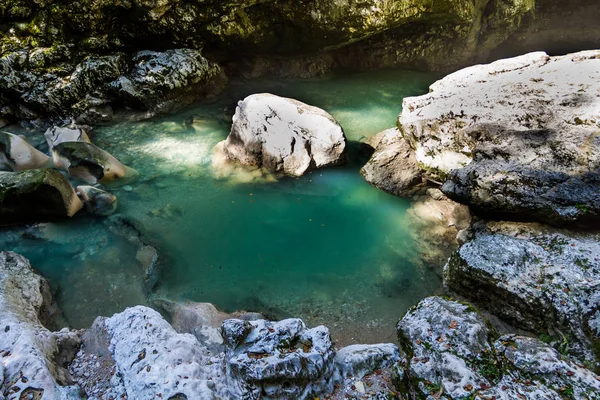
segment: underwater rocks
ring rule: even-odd
[[[432,85],[427,95],[405,99],[398,124],[402,137],[414,148],[417,164],[431,176],[444,182],[442,189],[450,198],[468,205],[481,213],[538,220],[558,225],[570,223],[592,226],[600,220],[599,203],[595,200],[600,189],[600,138],[597,134],[600,121],[600,51],[588,51],[560,57],[550,57],[541,52],[467,68],[450,75]]]
[[[142,51],[129,55],[122,53],[106,55],[89,55],[77,62],[76,50],[65,46],[55,46],[47,48],[26,49],[4,54],[0,58],[0,109],[4,116],[19,120],[32,120],[43,125],[45,120],[58,118],[75,120],[80,123],[109,123],[113,117],[113,105],[132,107],[137,110],[146,112],[147,116],[179,110],[194,101],[219,92],[222,88],[226,79],[219,66],[206,60],[197,49],[174,49],[163,52]]]
[[[475,302],[496,315],[522,329],[546,335],[562,344],[563,350],[575,355],[587,362],[596,363],[600,340],[600,237],[596,234],[549,230],[545,232],[538,227],[521,224],[496,223],[476,233],[474,240],[462,246],[451,258],[445,268],[445,284],[451,290]]]
[[[498,336],[487,320],[475,309],[469,305],[438,297],[430,297],[423,300],[409,311],[398,324],[399,341],[406,357],[397,365],[395,380],[401,393],[412,393],[416,399],[434,398],[455,399],[463,398],[486,399],[561,399],[566,397],[576,399],[595,399],[600,389],[600,377],[572,361],[560,355],[555,349],[535,338],[513,335]]]
[[[415,194],[423,191],[427,183],[420,168],[418,166],[412,149],[408,143],[403,139],[397,128],[392,128],[378,134],[375,138],[374,152],[369,161],[360,171],[361,174],[367,182],[376,187],[387,192],[398,196],[409,197]]]
[[[21,171],[29,169],[45,168],[53,166],[50,157],[36,149],[21,137],[5,132],[0,132],[0,171]]]
[[[55,167],[68,171],[69,175],[82,181],[90,184],[105,183],[121,178],[125,179],[129,178],[133,178],[137,176],[137,172],[119,162],[117,159],[105,151],[90,143],[79,141],[81,142],[63,142],[58,144],[52,148],[52,153]]]
[[[59,171],[51,169],[36,169],[20,172],[0,172],[0,224],[11,224],[70,217],[82,208],[83,204],[68,181]]]
[[[87,212],[93,215],[106,216],[113,214],[116,210],[118,204],[116,196],[110,193],[92,186],[83,185],[76,187],[76,192],[85,205]]]
[[[346,139],[342,128],[330,114],[318,108],[290,99],[268,94],[254,94],[239,102],[234,116],[231,131],[227,139],[216,146],[215,157],[223,157],[229,161],[251,167],[261,167],[272,173],[299,176],[316,169],[343,164],[346,160]]]
[[[79,340],[75,334],[65,330],[55,333],[51,332],[42,325],[50,321],[54,311],[48,283],[33,269],[25,258],[13,252],[0,252],[0,363],[1,367],[0,394],[7,399],[37,399],[41,398],[56,399],[79,399],[79,389],[71,380],[63,364],[70,361],[69,355],[79,344]]]
[[[439,189],[428,188],[424,195],[413,196],[413,201],[406,214],[408,225],[410,229],[410,234],[419,253],[419,261],[428,267],[441,272],[448,259],[466,238],[472,220],[470,211],[468,207],[448,199]]]

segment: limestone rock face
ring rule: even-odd
[[[398,196],[409,197],[423,190],[426,185],[421,169],[418,166],[413,151],[410,146],[402,137],[397,128],[392,128],[378,134],[376,140],[377,145],[373,154],[369,161],[360,171],[365,180],[374,186],[387,192]]]
[[[328,393],[333,390],[334,354],[328,329],[322,326],[308,329],[300,319],[289,319],[277,322],[232,320],[226,320],[223,325],[223,336],[229,348],[227,355],[226,365],[230,394],[233,398],[258,399],[264,397],[286,399],[303,399],[312,398],[322,393]]]
[[[167,399],[171,398],[208,399],[224,395],[225,388],[217,359],[213,358],[205,347],[201,346],[193,336],[188,334],[179,334],[154,310],[141,306],[129,308],[109,318],[98,318],[94,324],[93,330],[84,338],[84,345],[74,363],[83,371],[88,371],[88,377],[83,372],[78,378],[78,383],[88,391],[91,396],[96,389],[103,388],[102,394],[107,396],[124,394],[130,398],[147,399],[161,397]],[[101,374],[95,360],[89,362],[91,354],[99,354],[106,363],[111,365],[114,374]],[[90,373],[103,378],[95,382],[87,382]]]
[[[197,99],[220,91],[226,81],[226,77],[217,65],[206,60],[199,51],[190,49],[176,49],[163,52],[143,51],[134,54],[132,58],[133,70],[121,76],[109,85],[115,93],[127,103],[158,113],[167,113],[181,109]]]
[[[352,345],[344,347],[337,352],[334,360],[339,373],[342,378],[347,377],[351,377],[360,379],[376,370],[392,367],[400,358],[400,354],[398,348],[395,344],[387,343],[389,344],[361,345]]]
[[[488,321],[469,305],[438,297],[431,297],[425,299],[407,313],[398,324],[398,335],[406,357],[397,367],[395,381],[400,391],[413,394],[418,399],[431,398],[457,399],[469,397],[480,399],[494,398],[499,399],[562,399],[565,393],[576,399],[594,398],[600,388],[600,377],[561,355],[553,348],[537,339],[514,335],[506,335],[495,340],[496,335]]]
[[[442,190],[451,198],[469,205],[478,211],[522,218],[531,218],[556,224],[573,223],[593,226],[600,218],[599,204],[595,199],[600,187],[600,138],[597,134],[600,117],[600,51],[588,51],[560,57],[550,57],[543,53],[533,53],[484,65],[473,66],[450,75],[432,85],[428,95],[405,99],[398,123],[402,135],[414,149],[417,162],[437,179],[446,180]]]
[[[95,184],[99,182],[105,183],[119,178],[123,178],[135,176],[136,172],[124,165],[110,154],[94,145],[90,143],[80,141],[78,142],[62,142],[53,147],[52,152],[55,166],[68,171],[71,176],[90,184]]]
[[[220,311],[212,303],[179,302],[164,300],[157,300],[156,303],[165,309],[171,316],[171,324],[176,331],[182,333],[189,333],[194,335],[202,345],[206,346],[211,351],[217,353],[225,350],[221,333],[221,326],[225,320],[234,318],[251,321],[265,318],[261,314],[255,313],[237,312],[230,314]]]
[[[42,322],[49,320],[52,309],[49,285],[40,275],[36,273],[25,258],[13,252],[0,252],[0,325],[2,329],[0,344],[0,358],[1,372],[0,391],[6,399],[47,398],[65,400],[80,399],[77,386],[73,385],[67,372],[57,359],[59,352],[59,341],[58,336],[67,337],[78,342],[77,337],[64,332],[60,335],[54,334],[43,326]]]
[[[445,284],[452,290],[480,304],[495,314],[520,327],[535,332],[549,334],[557,338],[569,337],[567,350],[592,364],[599,355],[593,353],[600,342],[597,318],[600,312],[600,238],[593,234],[575,234],[571,232],[539,232],[526,226],[512,230],[510,224],[504,224],[490,232],[479,232],[474,240],[462,246],[451,258],[445,268]]]
[[[62,218],[72,216],[84,206],[66,178],[58,171],[51,169],[37,169],[20,172],[0,172],[0,224],[10,224]]]
[[[459,247],[470,226],[472,218],[468,207],[447,198],[439,189],[429,188],[424,195],[415,196],[414,201],[406,213],[411,235],[419,253],[419,260],[428,267],[433,268],[441,272],[448,259]]]
[[[268,94],[254,94],[239,102],[234,116],[231,132],[226,141],[222,144],[224,156],[230,160],[252,167],[260,166],[271,172],[295,176],[300,176],[314,169],[343,164],[346,160],[346,140],[343,130],[331,115],[320,109],[295,100]]]
[[[51,160],[48,156],[36,149],[19,136],[5,132],[0,132],[0,171],[23,171],[29,169],[46,168],[51,166]]]
[[[73,50],[64,45],[32,49],[28,48],[0,55],[0,70],[3,76],[0,80],[0,104],[5,105],[2,112],[17,119],[34,120],[45,117],[58,117],[71,118],[81,123],[100,123],[112,121],[114,104],[121,108],[124,104],[146,112],[148,116],[178,110],[196,100],[220,91],[226,79],[219,66],[206,60],[197,49],[173,49],[162,52],[141,51],[130,56],[116,51],[112,54],[100,56],[93,54],[82,57],[80,51],[86,54],[85,50]]]

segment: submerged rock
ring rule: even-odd
[[[439,189],[428,188],[425,195],[416,196],[406,214],[411,236],[419,253],[419,261],[426,265],[441,272],[448,259],[458,248],[467,234],[472,218],[468,207],[447,198]]]
[[[571,232],[541,232],[526,226],[515,227],[510,224],[501,224],[495,232],[479,232],[474,240],[462,246],[451,258],[445,268],[445,284],[452,290],[476,302],[500,317],[524,329],[560,339],[566,338],[563,349],[590,363],[595,363],[599,355],[600,333],[598,318],[600,311],[600,237],[595,234],[578,234]]]
[[[514,335],[505,335],[495,341],[496,334],[487,320],[471,306],[438,297],[431,297],[425,299],[407,313],[398,324],[398,336],[407,357],[397,366],[395,380],[401,392],[414,394],[414,398],[423,399],[428,398],[461,399],[465,398],[484,399],[561,399],[565,397],[577,399],[594,399],[600,389],[600,378],[592,372],[563,357],[554,349],[537,339]]]
[[[91,143],[87,131],[82,127],[58,127],[56,126],[47,130],[44,135],[48,144],[49,148],[52,149],[59,144],[65,142],[82,142]]]
[[[239,102],[234,116],[231,131],[226,141],[218,145],[222,147],[223,152],[216,155],[224,157],[228,160],[252,167],[262,167],[273,173],[300,176],[315,169],[342,164],[346,161],[346,140],[343,130],[333,117],[321,109],[290,99],[268,94],[254,94]]]
[[[0,172],[0,224],[10,224],[62,218],[72,216],[84,206],[68,181],[59,171],[51,169],[36,169],[20,172]]]
[[[77,194],[84,203],[86,207],[87,212],[94,215],[105,216],[111,215],[116,211],[118,202],[116,196],[103,190],[90,186],[83,185],[81,186],[77,186],[76,190]]]
[[[62,142],[53,147],[52,152],[55,166],[68,171],[71,176],[90,184],[103,183],[110,182],[119,178],[133,178],[137,176],[137,172],[121,163],[112,155],[92,144],[79,141],[81,142]]]
[[[446,182],[441,189],[452,199],[467,204],[481,213],[492,213],[519,218],[534,219],[555,224],[575,223],[592,226],[600,221],[600,206],[596,199],[600,186],[600,138],[597,134],[600,117],[600,104],[598,92],[600,88],[600,51],[589,51],[554,58],[540,52],[467,68],[450,75],[432,85],[428,95],[403,99],[403,111],[398,122],[402,135],[414,149],[417,162],[433,176]]]
[[[372,185],[387,192],[398,196],[409,197],[415,194],[423,191],[427,184],[422,172],[418,166],[413,151],[410,146],[402,137],[397,128],[392,128],[378,134],[374,140],[376,144],[374,148],[374,152],[369,161],[360,171],[365,180]]]
[[[175,399],[179,398],[196,399],[211,399],[215,397],[225,397],[225,387],[219,365],[219,360],[212,357],[206,348],[200,345],[194,336],[187,334],[179,334],[154,310],[141,306],[130,308],[109,318],[98,318],[94,323],[94,327],[85,335],[82,350],[75,361],[83,370],[79,377],[81,386],[86,388],[87,396],[97,395],[102,389],[102,395],[123,395],[129,398],[150,399],[154,398]],[[90,364],[91,354],[99,354],[115,375],[101,373],[95,361]],[[96,376],[103,379],[89,382],[88,378],[94,370]],[[88,372],[87,378],[84,371]]]
[[[52,166],[52,160],[45,154],[36,149],[19,136],[5,132],[0,132],[0,171],[22,171],[30,169],[47,168]]]
[[[0,343],[0,379],[0,393],[8,399],[80,399],[78,387],[74,385],[68,373],[64,368],[64,364],[71,361],[69,356],[60,349],[63,345],[75,349],[79,343],[77,336],[67,331],[53,333],[44,327],[42,323],[50,320],[53,307],[48,283],[35,271],[24,257],[12,252],[0,252]],[[65,359],[60,359],[60,355],[66,355]]]

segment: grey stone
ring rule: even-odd
[[[534,226],[504,223],[492,225],[492,231],[478,232],[474,240],[463,245],[451,258],[445,268],[445,284],[452,290],[476,302],[500,317],[524,329],[539,333],[550,333],[553,337],[568,337],[568,347],[563,349],[593,364],[597,355],[593,352],[600,340],[598,334],[589,323],[600,308],[600,241],[597,234],[578,234],[567,231],[540,231]]]
[[[403,110],[398,122],[401,134],[415,150],[416,161],[430,175],[445,182],[442,190],[452,199],[470,205],[478,212],[522,219],[532,219],[554,224],[579,224],[592,227],[600,221],[600,211],[596,199],[600,186],[600,139],[597,134],[600,111],[598,92],[600,51],[588,51],[554,58],[540,52],[471,67],[456,72],[431,85],[429,95],[404,99]]]

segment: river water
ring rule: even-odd
[[[111,190],[119,199],[119,214],[131,221],[166,255],[170,263],[161,271],[158,285],[148,298],[142,288],[143,273],[135,262],[136,247],[109,229],[104,219],[79,216],[68,221],[7,230],[0,233],[1,248],[20,252],[31,259],[33,265],[50,279],[66,321],[73,327],[88,327],[96,315],[110,315],[134,304],[151,304],[154,298],[168,298],[211,302],[227,312],[239,309],[262,312],[269,318],[302,317],[308,325],[327,324],[337,344],[395,341],[394,323],[415,303],[439,289],[442,280],[433,272],[421,266],[406,217],[409,201],[385,193],[368,185],[358,172],[366,160],[358,141],[394,125],[404,97],[426,93],[434,75],[402,71],[383,72],[342,74],[321,79],[305,80],[262,79],[231,82],[225,93],[178,114],[142,122],[128,122],[95,129],[92,141],[141,173],[138,181]],[[341,124],[349,141],[350,161],[347,166],[318,171],[301,178],[268,182],[248,176],[216,178],[211,165],[212,146],[226,138],[237,101],[256,92],[266,92],[294,98],[329,111]]]

